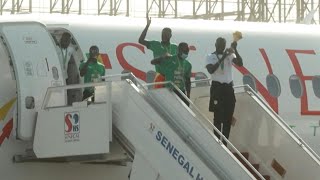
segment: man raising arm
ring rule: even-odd
[[[227,138],[229,137],[234,110],[236,101],[233,88],[233,83],[232,66],[233,62],[234,64],[242,66],[243,62],[241,57],[238,52],[236,56],[232,51],[236,51],[236,46],[234,50],[230,48],[225,50],[226,45],[226,41],[224,38],[218,37],[215,44],[216,50],[215,52],[208,55],[206,61],[206,67],[211,76],[212,81],[210,91],[209,111],[214,112],[214,125],[217,129],[221,131],[223,135]],[[217,137],[220,138],[220,135],[216,132],[214,132]],[[221,129],[221,124],[223,124],[223,129]],[[222,142],[226,145],[226,141]]]
[[[170,40],[172,36],[172,32],[170,28],[163,28],[161,35],[161,42],[157,40],[153,40],[149,41],[145,39],[149,27],[151,23],[151,18],[150,19],[147,15],[147,24],[143,31],[142,32],[139,38],[139,43],[143,45],[149,49],[153,52],[153,57],[156,58],[161,57],[167,54],[168,55],[175,55],[177,52],[177,45],[175,44],[170,43]],[[155,67],[156,75],[154,81],[155,82],[162,82],[166,79],[163,75],[162,70],[158,64],[156,64]],[[163,86],[161,85],[155,85],[155,88],[160,88]]]
[[[139,43],[147,47],[148,49],[149,44],[149,43],[150,42],[145,40],[148,29],[151,23],[151,18],[148,17],[148,13],[147,16],[147,24],[145,28],[142,32],[139,38]]]

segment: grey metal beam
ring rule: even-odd
[[[178,16],[178,0],[146,0],[146,13],[150,16],[152,16],[156,15],[156,14],[152,14],[152,10],[155,10],[157,13],[157,16],[160,18],[168,17],[168,16],[177,18]],[[172,13],[169,12],[174,12]]]
[[[67,14],[74,13],[81,14],[82,10],[82,4],[81,0],[76,1],[72,0],[60,0],[62,1],[56,0],[50,0],[50,4],[49,11],[51,13],[56,13]],[[73,6],[75,6],[78,5],[78,7],[77,9],[73,9]],[[61,3],[61,7],[57,7],[57,6],[60,2]],[[31,1],[33,0],[29,0]],[[76,4],[77,3],[79,4]]]
[[[315,19],[311,23],[319,23],[320,19],[320,10],[319,8],[320,0],[145,0],[146,6],[145,12],[150,16],[155,16],[161,18],[171,17],[178,18],[191,18],[214,19],[224,20],[228,19],[232,19],[240,21],[279,22],[292,22],[301,23],[310,13],[315,14]],[[93,14],[115,16],[122,15],[129,16],[131,12],[135,11],[134,9],[130,10],[129,6],[132,0],[98,0],[94,2],[94,0],[49,0],[50,4],[49,9],[41,9],[40,12],[59,13],[66,14],[73,13],[82,14],[83,12],[87,14],[92,14],[92,11],[89,12],[87,3],[98,3],[97,11]],[[0,15],[5,13],[8,14],[39,12],[38,6],[39,1],[27,0],[0,0]],[[193,9],[189,12],[181,7],[188,3]],[[143,2],[142,0],[134,0],[136,1]],[[48,8],[48,4],[47,6],[43,8]],[[233,9],[230,8],[232,5]]]
[[[129,0],[98,0],[98,15],[105,15],[116,16],[122,14],[123,14],[122,10],[126,16],[129,16],[130,12],[129,13],[130,9],[129,8],[130,2]],[[125,10],[121,9],[123,3],[126,3]],[[109,4],[110,5],[108,7],[107,4]],[[109,1],[109,3],[107,2]]]

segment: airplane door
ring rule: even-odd
[[[18,108],[17,115],[18,120],[17,123],[17,138],[24,140],[31,140],[33,136],[36,117],[36,113],[41,107],[43,99],[47,89],[47,87],[61,85],[66,85],[62,77],[61,68],[55,45],[51,36],[47,31],[46,27],[43,24],[35,22],[18,22],[16,23],[1,23],[0,26],[1,39],[3,44],[7,49],[9,57],[13,63],[17,85],[17,103]],[[65,99],[62,98],[55,101],[62,101]]]

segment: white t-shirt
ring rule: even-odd
[[[75,50],[73,47],[69,46],[69,47],[65,49],[63,48],[58,47],[57,49],[60,61],[60,62],[62,69],[64,78],[67,79],[68,77],[67,72],[68,62],[69,62],[72,55],[74,54]]]
[[[216,71],[212,74],[211,75],[211,80],[216,81],[222,83],[229,83],[231,82],[233,77],[232,70],[232,64],[233,64],[232,60],[237,57],[236,56],[233,52],[232,54],[228,55],[220,65]],[[210,53],[212,54],[208,54],[206,58],[206,65],[211,64],[216,64],[220,58],[222,58],[223,55],[217,55],[214,53]]]

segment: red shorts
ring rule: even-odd
[[[154,80],[155,83],[159,82],[164,82],[165,81],[165,77],[159,73],[157,73]],[[155,84],[154,87],[155,88],[162,88],[165,86],[162,84]]]

